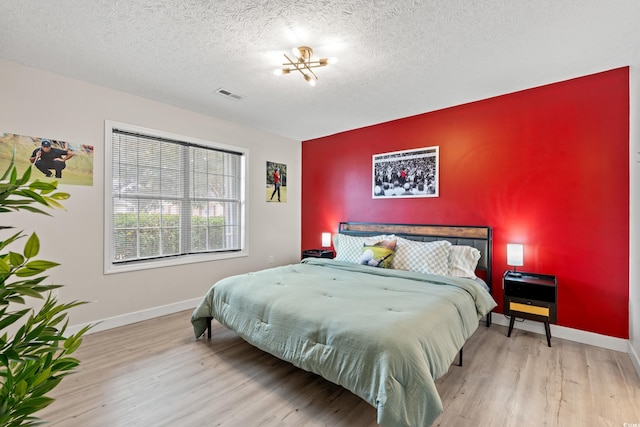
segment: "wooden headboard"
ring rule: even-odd
[[[424,241],[446,240],[455,245],[464,245],[474,247],[480,251],[481,257],[478,263],[477,270],[484,272],[483,279],[492,290],[492,276],[491,272],[492,260],[492,228],[485,226],[456,226],[440,225],[406,224],[373,223],[363,222],[340,222],[338,232],[343,234],[359,236],[367,236],[381,234],[394,234],[411,240]]]

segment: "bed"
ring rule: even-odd
[[[446,373],[458,354],[462,363],[463,344],[478,327],[481,317],[486,316],[487,327],[491,322],[491,310],[497,305],[491,296],[491,227],[413,225],[340,222],[334,241],[337,254],[335,259],[307,258],[298,263],[225,278],[213,285],[193,313],[191,319],[196,339],[206,334],[211,338],[211,322],[214,318],[254,346],[350,390],[376,408],[378,424],[385,427],[400,426],[430,426],[442,411],[442,403],[435,387],[435,380]],[[475,256],[461,263],[468,271],[452,275],[452,258],[459,257],[461,251]],[[372,266],[378,262],[384,264],[380,269]],[[438,268],[447,269],[447,274],[440,274]],[[427,266],[424,262],[425,252],[428,256]]]

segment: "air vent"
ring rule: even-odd
[[[217,94],[226,98],[230,99],[239,100],[243,99],[243,96],[234,93],[230,91],[223,88],[219,88],[214,92]]]

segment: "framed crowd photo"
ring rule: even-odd
[[[376,154],[372,156],[373,164],[372,170],[373,174],[372,197],[376,199],[397,198],[439,197],[439,146],[434,146],[409,150]]]

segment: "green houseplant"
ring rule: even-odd
[[[35,259],[40,249],[40,242],[35,232],[28,236],[19,231],[0,241],[0,426],[29,426],[42,424],[35,413],[52,403],[53,399],[46,395],[79,365],[79,360],[69,356],[81,345],[83,335],[91,326],[85,327],[73,335],[67,334],[68,310],[85,302],[60,303],[53,291],[62,285],[43,283],[47,277],[44,272],[58,265],[54,262]],[[31,174],[31,167],[20,177],[17,171],[13,159],[0,181],[0,213],[22,211],[50,215],[40,208],[63,208],[59,201],[69,198],[69,194],[57,191],[57,182],[28,181]],[[13,251],[8,248],[27,238],[20,251]],[[0,224],[0,239],[13,227]],[[42,299],[42,304],[33,304],[28,298]]]

